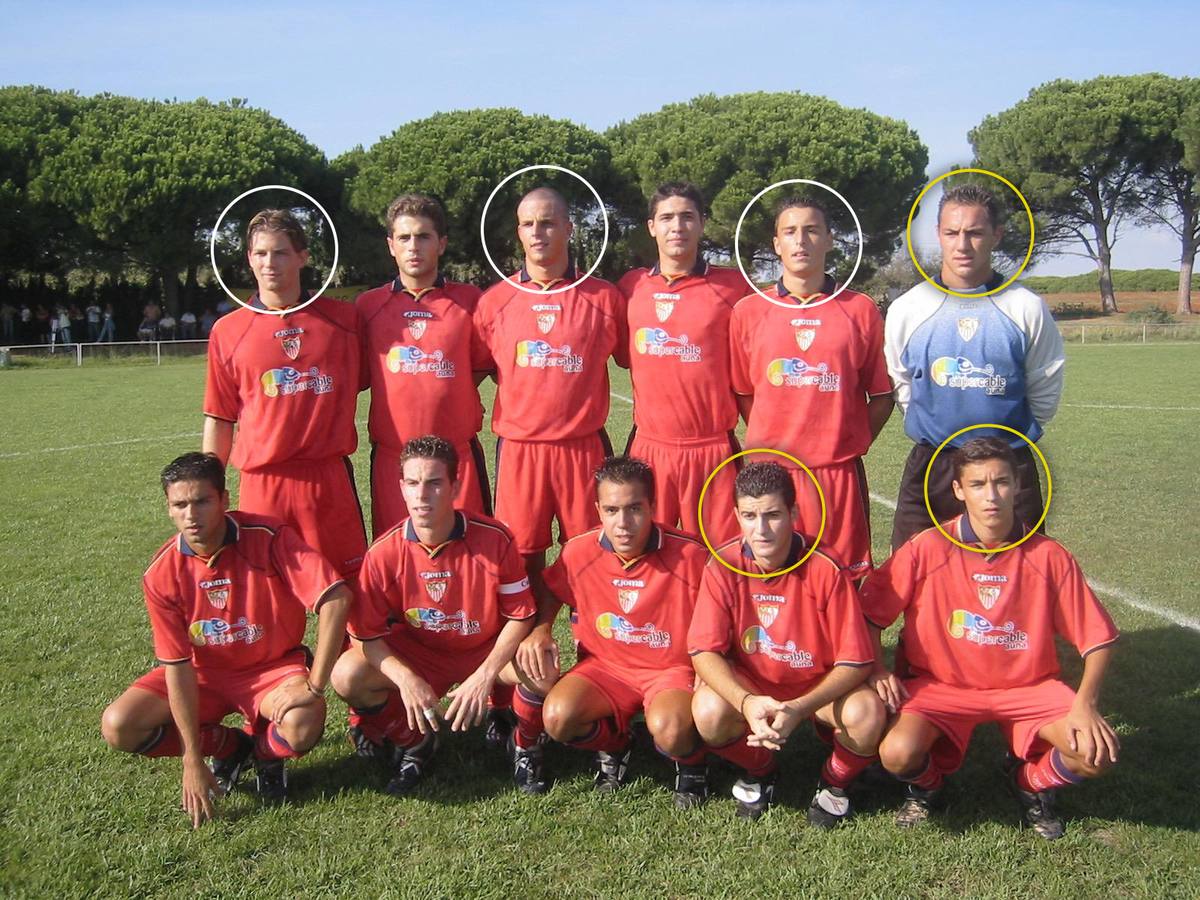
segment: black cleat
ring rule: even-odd
[[[237,746],[231,754],[223,758],[212,758],[210,765],[211,770],[223,794],[227,796],[234,790],[241,776],[250,764],[254,748],[254,740],[243,731],[235,730]]]
[[[515,746],[515,731],[508,736],[508,749],[513,765],[513,776],[515,785],[524,793],[532,795],[544,794],[548,789],[548,784],[544,772],[544,748],[541,741],[528,749]]]
[[[625,784],[629,762],[631,757],[632,745],[617,753],[613,753],[601,751],[596,753],[597,772],[594,779],[594,788],[601,793],[615,793]]]
[[[733,785],[732,794],[737,801],[737,806],[735,812],[737,817],[752,820],[758,820],[772,806],[777,773],[773,771],[766,775],[753,777],[744,772]]]
[[[909,783],[906,787],[905,799],[897,811],[895,818],[896,825],[902,828],[913,828],[922,826],[929,820],[932,810],[937,803],[941,792],[941,788],[926,790]]]
[[[348,729],[347,737],[355,755],[358,759],[375,760],[382,760],[385,756],[385,747],[381,744],[373,741],[365,735],[360,727],[352,726]]]
[[[676,775],[674,789],[674,803],[677,809],[684,810],[701,806],[707,799],[709,794],[708,781],[708,769],[706,765],[692,766],[684,766],[676,761]]]
[[[288,782],[284,759],[268,760],[256,759],[255,764],[257,779],[256,786],[257,792],[262,799],[270,803],[282,803],[287,800]]]
[[[835,828],[849,819],[852,813],[851,803],[844,789],[827,784],[824,780],[819,780],[817,790],[810,804],[807,816],[808,823],[816,827],[827,829]]]
[[[485,746],[491,751],[501,751],[507,748],[509,737],[515,726],[515,718],[511,709],[501,708],[489,708],[486,714],[484,738]]]
[[[1021,789],[1016,776],[1023,761],[1015,759],[1015,764],[1007,764],[1009,788],[1021,807],[1023,814],[1023,821],[1045,840],[1057,840],[1065,835],[1065,826],[1055,809],[1056,792],[1052,790],[1032,792]]]
[[[385,787],[387,793],[397,796],[407,795],[416,788],[429,767],[437,748],[437,736],[435,732],[428,732],[417,744],[407,748],[396,747],[393,751],[393,775]]]

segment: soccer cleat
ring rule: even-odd
[[[544,748],[541,742],[529,748],[517,747],[514,740],[515,731],[508,737],[508,750],[513,763],[514,783],[524,793],[532,795],[543,794],[549,789],[544,772]]]
[[[685,766],[676,762],[676,775],[674,789],[674,802],[677,809],[684,810],[701,806],[707,799],[709,794],[708,781],[708,769],[706,765],[692,766]]]
[[[919,788],[912,784],[907,784],[905,798],[898,810],[895,817],[896,825],[903,828],[912,828],[921,826],[927,822],[940,794],[940,789],[926,790]]]
[[[753,777],[744,772],[733,785],[732,794],[737,801],[735,813],[740,818],[758,820],[772,805],[777,772],[772,772],[766,775]]]
[[[1015,764],[1008,764],[1008,786],[1022,809],[1024,822],[1042,838],[1048,840],[1055,840],[1065,835],[1065,826],[1055,809],[1056,792],[1052,790],[1045,790],[1037,792],[1026,791],[1020,787],[1017,776],[1022,760],[1015,760]]]
[[[407,748],[395,748],[393,752],[393,775],[385,787],[387,793],[397,796],[401,796],[411,793],[418,785],[431,763],[437,748],[437,734],[430,731],[417,744]]]
[[[237,730],[235,732],[237,745],[233,752],[224,758],[213,758],[210,764],[211,770],[223,795],[229,795],[236,786],[241,776],[250,763],[254,748],[254,740],[244,732]]]
[[[256,759],[255,764],[257,777],[256,786],[257,792],[262,799],[271,803],[281,803],[287,800],[288,779],[284,759],[268,760]]]
[[[352,726],[348,729],[347,737],[356,757],[369,760],[380,760],[384,758],[385,749],[383,745],[372,740],[365,735],[360,727]]]
[[[819,780],[818,787],[809,807],[807,818],[809,824],[819,828],[833,829],[850,818],[852,811],[851,803],[844,789],[827,784],[824,780]]]
[[[601,793],[615,793],[625,784],[628,767],[632,751],[631,745],[618,753],[600,751],[596,753],[597,772],[594,779],[594,788]]]
[[[504,750],[507,746],[509,737],[515,726],[515,720],[511,709],[497,708],[489,708],[486,714],[484,738],[485,746],[490,750],[497,751]]]

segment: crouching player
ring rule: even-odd
[[[871,679],[889,707],[900,710],[879,748],[883,766],[908,784],[908,795],[897,815],[897,824],[908,828],[926,821],[947,775],[958,769],[976,724],[998,722],[1014,755],[1009,764],[1010,785],[1023,810],[1025,821],[1044,839],[1058,839],[1065,831],[1054,805],[1054,789],[1099,775],[1117,761],[1118,737],[1097,709],[1099,691],[1118,633],[1070,553],[1057,542],[1038,533],[1004,553],[977,552],[1019,541],[1029,526],[1015,520],[1014,505],[1019,492],[1016,455],[1005,441],[977,437],[959,449],[953,463],[953,492],[967,512],[943,524],[943,529],[976,552],[952,545],[933,527],[907,541],[864,585],[861,599],[878,648],[879,633],[904,613],[903,642],[911,678],[900,681],[878,663]],[[1083,672],[1078,693],[1060,681],[1054,636],[1063,635],[1083,655]]]
[[[153,757],[183,756],[182,805],[196,827],[213,815],[213,798],[232,789],[252,757],[260,796],[275,801],[286,799],[285,759],[302,755],[320,739],[326,718],[325,692],[344,634],[352,593],[329,563],[301,540],[292,528],[275,520],[228,510],[224,465],[213,455],[189,452],[173,461],[161,472],[168,512],[179,533],[160,548],[142,580],[159,666],[142,676],[103,712],[102,733],[112,748]],[[303,645],[306,608],[319,614],[318,644],[309,669]],[[234,711],[245,716],[245,731],[224,726],[221,720]],[[211,770],[204,762],[205,756],[213,757]]]
[[[676,765],[675,803],[681,810],[701,804],[707,796],[705,750],[690,715],[695,676],[686,652],[687,631],[708,553],[699,541],[653,521],[655,486],[653,470],[642,460],[620,456],[607,458],[595,472],[596,505],[602,525],[567,542],[557,562],[545,571],[546,586],[553,596],[540,604],[537,626],[518,654],[517,665],[537,683],[555,682],[559,659],[550,628],[563,602],[570,606],[580,661],[542,697],[522,683],[513,702],[518,721],[513,737],[517,782],[530,793],[545,791],[541,760],[542,729],[559,742],[597,752],[596,789],[613,792],[624,783],[630,756],[632,719],[644,710],[647,727],[659,751]]]
[[[383,756],[385,746],[391,754],[393,775],[385,790],[402,795],[416,788],[436,750],[436,734],[441,728],[438,702],[448,693],[450,701],[444,717],[452,730],[460,731],[484,721],[489,693],[529,631],[536,610],[523,563],[511,533],[495,519],[455,509],[453,501],[459,494],[459,459],[453,444],[441,437],[427,436],[407,441],[400,456],[403,498],[410,516],[370,546],[360,575],[358,603],[350,618],[350,634],[357,642],[339,658],[332,677],[335,690],[351,707],[352,734],[362,755]]]
[[[821,737],[832,737],[832,754],[824,764],[807,821],[819,827],[833,827],[851,815],[847,788],[874,761],[885,720],[884,704],[865,683],[875,659],[872,645],[851,581],[830,558],[816,551],[797,569],[769,577],[751,577],[731,571],[714,558],[706,568],[687,640],[699,681],[692,706],[699,733],[711,750],[745,771],[732,788],[739,816],[754,819],[762,815],[772,803],[777,766],[776,755],[802,721],[812,718]],[[735,479],[736,512],[743,537],[720,548],[719,556],[735,568],[764,575],[792,567],[807,550],[806,539],[791,528],[797,515],[795,487],[789,472],[777,463],[748,464]]]

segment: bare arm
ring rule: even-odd
[[[426,710],[436,710],[439,700],[428,683],[391,650],[383,639],[366,640],[361,643],[362,652],[370,664],[377,669],[395,685],[400,693],[406,709],[408,726],[425,734],[430,730],[439,731],[436,715],[428,716]]]
[[[744,421],[749,424],[753,403],[753,395],[735,394],[735,397],[739,413]]]
[[[895,406],[895,400],[893,395],[889,393],[869,397],[867,407],[872,442],[877,438],[889,419]]]
[[[169,706],[183,746],[182,806],[196,828],[213,817],[214,808],[211,796],[219,793],[219,788],[201,753],[198,710],[199,704],[196,674],[190,661],[165,666]]]
[[[1119,748],[1119,740],[1115,732],[1098,711],[1099,694],[1113,651],[1113,646],[1106,646],[1093,651],[1084,658],[1083,671],[1075,700],[1067,716],[1071,746],[1093,765],[1101,765],[1106,755],[1115,764]]]
[[[899,678],[885,666],[881,638],[882,630],[868,620],[867,624],[875,652],[875,661],[867,680],[868,684],[874,689],[889,711],[893,713],[897,712],[904,699],[908,697],[908,692]]]
[[[530,579],[537,603],[537,612],[532,626],[517,648],[514,660],[517,667],[535,681],[542,682],[560,671],[559,650],[553,635],[553,625],[563,605],[562,601],[550,590],[540,572],[531,573]]]
[[[205,415],[204,421],[201,452],[214,454],[223,464],[227,464],[231,452],[235,426],[233,422]]]
[[[347,615],[353,595],[348,585],[340,584],[330,590],[318,610],[319,619],[317,645],[307,682],[282,687],[282,693],[273,710],[272,718],[278,725],[288,711],[294,708],[308,706],[323,700],[333,666],[341,652],[345,632]]]
[[[447,695],[452,699],[445,715],[454,731],[464,730],[483,721],[486,712],[488,696],[499,673],[514,657],[518,647],[533,627],[533,619],[507,621],[498,635],[494,646],[480,666],[465,680]]]

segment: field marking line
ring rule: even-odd
[[[1200,407],[1172,406],[1153,406],[1079,403],[1061,403],[1061,407],[1092,409],[1128,410],[1149,411],[1177,411],[1200,412]]]
[[[630,398],[618,393],[610,391],[610,396],[614,398],[622,401],[628,404],[632,405],[634,401]]]

